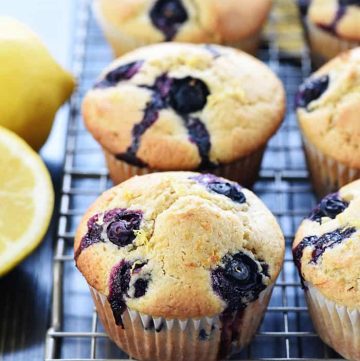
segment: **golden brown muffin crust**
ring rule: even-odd
[[[153,92],[143,86],[152,86],[158,77],[164,74],[173,79],[189,77],[199,79],[207,85],[210,93],[203,109],[190,115],[201,120],[207,129],[211,145],[209,155],[210,161],[216,164],[229,163],[248,155],[264,146],[280,125],[285,111],[285,98],[283,86],[279,80],[268,67],[256,59],[240,51],[215,45],[210,49],[206,46],[186,44],[165,43],[149,46],[132,52],[118,59],[105,70],[100,79],[108,72],[122,65],[137,61],[144,61],[139,71],[129,80],[119,82],[116,86],[92,89],[86,94],[82,108],[86,126],[103,147],[113,154],[125,153],[132,142],[132,130],[143,118],[144,110],[149,103]],[[151,168],[162,170],[190,170],[198,168],[201,161],[198,149],[195,142],[189,141],[189,133],[181,116],[170,107],[160,110],[157,120],[143,133],[136,155]]]
[[[76,260],[77,266],[91,286],[107,296],[109,292],[109,280],[113,267],[123,260],[147,260],[146,266],[151,272],[151,281],[144,296],[137,298],[127,298],[126,303],[131,309],[157,317],[174,318],[182,318],[212,316],[223,311],[227,304],[213,291],[211,283],[211,271],[220,265],[224,256],[235,254],[240,251],[255,259],[264,261],[268,266],[268,277],[263,278],[266,285],[273,284],[281,268],[284,251],[284,238],[276,221],[270,212],[252,192],[242,188],[247,203],[237,203],[225,196],[209,191],[204,185],[193,179],[199,173],[181,172],[164,172],[133,178],[105,192],[84,215],[76,234],[74,248],[78,255]],[[143,218],[140,229],[133,243],[137,246],[118,247],[109,241],[95,243],[78,253],[81,242],[88,229],[87,222],[93,216],[117,208],[123,208],[143,211]]]
[[[327,217],[322,219],[322,223],[308,219],[304,220],[297,231],[293,246],[293,250],[305,237],[314,236],[320,236],[338,229],[344,230],[355,227],[354,232],[338,244],[327,248],[319,260],[315,264],[312,260],[314,248],[310,246],[305,248],[300,260],[302,277],[313,285],[327,298],[339,304],[352,308],[358,308],[360,305],[360,231],[358,230],[360,225],[360,179],[341,188],[339,192],[340,199],[350,203],[347,208],[333,219]]]
[[[360,41],[360,7],[355,5],[350,5],[345,7],[341,7],[338,0],[312,0],[309,9],[309,20],[319,26],[328,27],[332,29],[334,27],[333,32],[334,30],[337,37],[355,41]]]
[[[360,168],[360,123],[359,119],[360,99],[360,48],[355,49],[342,54],[325,65],[312,75],[311,78],[316,79],[322,76],[328,75],[329,79],[329,85],[321,97],[309,103],[307,108],[297,108],[297,113],[301,129],[307,139],[325,154],[350,167]]]
[[[181,0],[188,14],[188,19],[179,29],[174,37],[175,41],[200,43],[204,42],[209,43],[222,43],[235,42],[247,37],[258,31],[264,23],[270,10],[272,2],[271,0],[254,0],[250,1],[240,0]],[[94,3],[104,21],[110,22],[114,29],[120,30],[123,33],[148,42],[159,42],[164,40],[164,35],[152,23],[149,14],[156,1],[152,0],[99,0]]]

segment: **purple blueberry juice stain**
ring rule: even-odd
[[[105,88],[115,86],[120,82],[126,80],[130,80],[141,68],[143,64],[143,61],[137,61],[128,64],[122,65],[108,72],[103,79],[96,83],[94,87],[97,88]]]
[[[317,264],[319,259],[324,253],[328,249],[332,248],[339,244],[341,244],[344,240],[349,238],[356,231],[356,227],[351,227],[347,228],[339,228],[331,232],[326,233],[320,236],[309,236],[304,238],[293,250],[293,256],[295,264],[299,271],[303,286],[304,286],[301,269],[301,261],[304,250],[307,247],[312,247],[312,252],[311,256],[310,263]]]
[[[169,94],[169,102],[171,107],[182,117],[184,124],[188,131],[190,141],[197,146],[201,161],[199,168],[204,169],[214,168],[215,164],[210,161],[209,154],[211,146],[209,133],[204,123],[198,118],[189,116],[189,114],[202,110],[205,106],[207,102],[207,98],[210,94],[208,87],[202,80],[189,77],[178,79],[174,79]]]
[[[222,326],[221,329],[221,338],[219,352],[219,359],[223,359],[227,355],[231,348],[232,342],[239,338],[238,328],[242,320],[243,312],[249,303],[258,299],[259,295],[267,286],[263,283],[263,277],[269,277],[268,270],[268,265],[262,261],[257,261],[242,252],[233,255],[225,256],[223,260],[223,266],[219,266],[211,272],[211,277],[213,290],[217,294],[226,302],[227,306],[220,318]]]
[[[333,20],[330,24],[326,25],[322,24],[318,24],[318,26],[322,29],[335,35],[337,34],[336,28],[340,20],[342,19],[346,12],[346,6],[339,5],[339,6],[336,12]]]
[[[338,7],[333,20],[329,25],[319,24],[318,25],[320,28],[334,35],[337,35],[337,26],[341,19],[343,18],[347,11],[347,7],[350,6],[360,6],[360,0],[338,0]]]
[[[123,247],[132,243],[132,242],[136,237],[134,233],[135,230],[139,230],[143,215],[142,211],[138,210],[133,210],[118,208],[107,211],[103,214],[102,221],[100,221],[102,214],[96,214],[88,220],[87,225],[88,230],[81,240],[79,248],[75,251],[75,261],[84,249],[89,247],[93,244],[106,241],[102,235],[104,230],[105,230],[108,240],[119,247]]]
[[[223,260],[223,265],[218,267],[211,272],[211,277],[213,290],[217,294],[226,302],[227,306],[224,313],[232,313],[232,312],[245,309],[249,303],[258,299],[259,295],[267,286],[263,283],[263,277],[268,277],[267,268],[264,270],[264,262],[260,261],[255,261],[254,259],[242,252],[238,253],[233,255],[225,256]]]
[[[126,298],[129,298],[128,290],[129,292],[131,278],[135,273],[139,273],[144,265],[146,265],[146,262],[135,263],[135,267],[133,262],[122,260],[119,264],[113,267],[111,271],[109,283],[109,291],[108,300],[112,310],[116,324],[124,328],[122,319],[122,315],[126,309]],[[133,298],[138,298],[143,296],[146,292],[148,285],[148,278],[146,281],[146,287],[145,284],[137,294],[136,288],[136,284],[140,279],[140,278],[134,283],[135,290],[135,294]]]
[[[209,169],[217,167],[213,162],[211,162],[209,157],[209,153],[211,146],[210,137],[205,125],[198,118],[188,117],[185,116],[183,119],[185,125],[188,130],[190,141],[196,145],[198,149],[201,160],[200,164],[199,169]]]
[[[151,99],[146,105],[144,112],[144,115],[141,121],[134,126],[132,130],[132,143],[124,153],[117,154],[116,158],[136,166],[143,167],[147,164],[137,157],[136,154],[139,148],[142,135],[153,125],[158,118],[160,110],[166,108],[168,104],[167,98],[170,90],[172,80],[165,74],[163,74],[156,79],[154,85],[150,87],[148,86],[141,86],[152,91]]]
[[[212,335],[216,328],[215,329],[215,325],[212,325],[212,326],[208,333],[205,329],[200,329],[198,339],[201,341],[209,341],[211,339]]]
[[[215,166],[209,159],[209,153],[211,146],[210,137],[205,125],[198,118],[190,116],[189,114],[202,110],[207,102],[207,98],[210,93],[205,83],[201,80],[189,77],[179,79],[169,78],[165,73],[157,78],[153,86],[141,86],[152,91],[151,99],[147,104],[144,113],[143,119],[135,125],[132,131],[132,143],[124,153],[117,154],[116,158],[136,166],[144,167],[147,164],[136,156],[143,134],[155,123],[159,116],[160,110],[170,107],[181,117],[188,132],[190,141],[196,144],[201,158],[200,168],[211,168]]]
[[[241,190],[242,189],[240,185],[234,182],[228,182],[221,179],[211,174],[202,174],[190,178],[203,185],[210,191],[218,194],[223,195],[229,198],[233,201],[241,204],[246,202],[246,198],[244,194]]]
[[[188,15],[186,10],[181,0],[157,0],[154,5],[150,11],[150,18],[155,27],[161,31],[164,35],[166,41],[171,41],[175,36],[180,26],[188,20]]]
[[[129,286],[131,278],[131,273],[132,263],[122,260],[118,265],[114,266],[112,270],[110,275],[109,290],[108,300],[110,304],[114,317],[116,324],[124,328],[121,315],[126,311],[126,308],[125,298],[129,289]]]
[[[295,103],[296,107],[306,108],[309,104],[311,102],[321,97],[323,93],[327,90],[329,83],[329,75],[324,75],[318,78],[310,78],[306,80],[300,87],[295,99]]]
[[[163,330],[164,326],[164,322],[162,322],[157,326],[159,327],[155,327],[155,325],[153,319],[150,319],[148,324],[145,328],[146,331],[155,331],[157,333],[161,332]]]
[[[93,216],[88,220],[87,225],[88,230],[81,240],[80,245],[78,248],[75,252],[75,259],[76,261],[83,250],[89,247],[93,244],[103,241],[101,237],[101,234],[103,230],[103,226],[97,223],[99,219],[99,214],[98,216],[97,214]]]
[[[332,193],[323,198],[319,204],[315,207],[308,217],[308,219],[321,223],[322,217],[327,217],[333,219],[339,214],[343,212],[349,205],[349,203],[341,199],[338,193]]]

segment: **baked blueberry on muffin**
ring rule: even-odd
[[[163,43],[139,49],[118,59],[105,70],[93,88],[86,94],[82,108],[86,126],[104,149],[111,177],[116,184],[136,174],[142,174],[157,170],[210,170],[249,186],[256,178],[266,143],[278,128],[283,118],[285,98],[282,84],[266,65],[243,52],[221,46]]]
[[[167,361],[178,359],[193,361],[198,360],[211,361],[226,357],[233,346],[242,347],[250,341],[260,323],[269,300],[274,283],[281,268],[284,254],[284,238],[274,216],[253,193],[233,182],[213,175],[188,172],[162,172],[132,178],[104,193],[90,208],[84,216],[77,231],[74,248],[76,264],[88,282],[100,317],[107,333],[119,346],[136,359]]]
[[[345,358],[351,360],[360,360],[360,289],[359,285],[360,273],[360,180],[358,180],[343,187],[336,193],[331,194],[325,197],[302,223],[296,235],[293,247],[294,260],[299,270],[311,316],[316,329],[323,341],[332,347]]]
[[[360,45],[360,0],[298,0],[301,8],[304,19],[304,23],[314,63],[319,66],[344,51],[356,47]]]
[[[360,123],[359,119],[360,99],[360,48],[356,48],[339,56],[321,68],[316,72],[300,86],[296,99],[297,114],[303,137],[307,159],[313,185],[318,195],[323,195],[335,191],[340,187],[360,177]]]
[[[272,0],[264,0],[241,1],[233,0],[198,0],[194,1],[184,0],[94,0],[94,11],[100,25],[114,52],[118,56],[141,46],[167,41],[198,43],[214,43],[234,46],[248,52],[254,53],[257,48],[263,26],[270,11]]]

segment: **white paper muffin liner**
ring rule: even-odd
[[[143,361],[213,361],[225,358],[233,351],[242,348],[251,341],[262,319],[271,296],[273,285],[271,285],[259,294],[259,299],[249,304],[245,310],[239,311],[229,316],[218,315],[211,317],[204,317],[200,319],[186,319],[182,320],[158,318],[143,314],[128,308],[122,315],[123,327],[116,325],[112,310],[107,298],[92,287],[90,289],[98,314],[107,334],[118,346],[133,358]]]
[[[360,45],[360,42],[356,41],[351,41],[341,38],[326,31],[313,24],[307,19],[303,23],[306,28],[306,32],[313,62],[317,68],[319,67],[342,52],[356,47]]]
[[[264,146],[262,148],[249,155],[229,164],[224,164],[212,169],[199,170],[203,173],[211,173],[237,182],[243,186],[247,187],[251,187],[256,180],[258,176],[265,148]],[[155,172],[159,172],[159,170],[153,169],[146,167],[138,167],[117,159],[114,155],[103,148],[103,150],[110,176],[114,184],[118,184],[136,175],[142,175]]]
[[[144,38],[143,40],[129,36],[118,28],[114,26],[108,21],[104,17],[99,7],[99,1],[94,0],[92,8],[95,17],[103,31],[104,35],[111,46],[116,57],[118,57],[130,51],[140,47],[152,44],[152,42],[148,41]],[[239,49],[251,54],[255,55],[260,43],[263,26],[261,26],[256,32],[246,37],[235,42],[228,42],[221,44]]]
[[[322,340],[340,354],[347,359],[356,361],[360,361],[360,309],[349,309],[348,307],[339,305],[323,296],[313,285],[306,283],[307,289],[305,293],[310,314],[316,330]]]
[[[303,135],[303,143],[311,179],[313,186],[318,196],[322,197],[332,192],[336,191],[344,185],[359,178],[360,178],[360,169],[352,168],[324,154],[319,150]]]

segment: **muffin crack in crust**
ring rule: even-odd
[[[127,308],[158,317],[172,318],[211,317],[224,311],[231,312],[242,310],[257,300],[261,292],[274,282],[281,268],[284,246],[284,239],[274,218],[262,203],[249,191],[232,182],[213,176],[187,172],[168,172],[133,178],[108,191],[91,207],[79,226],[75,241],[76,265],[93,288],[107,297],[118,325],[122,325],[121,315]],[[87,239],[95,220],[104,228],[97,235],[100,240],[82,247],[83,239]],[[215,191],[207,186],[216,184]],[[232,284],[231,290],[224,284]],[[101,220],[108,222],[103,227]],[[107,238],[100,236],[106,233]]]

